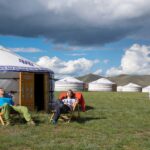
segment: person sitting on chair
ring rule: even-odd
[[[0,88],[0,108],[2,113],[3,111],[5,122],[6,120],[6,125],[9,125],[10,123],[10,114],[12,110],[13,110],[23,115],[23,116],[27,122],[27,124],[31,125],[35,125],[34,121],[32,119],[27,107],[25,106],[15,106],[11,96],[6,95],[3,88]]]
[[[52,103],[52,107],[54,110],[54,115],[52,119],[52,123],[55,124],[56,124],[61,114],[62,113],[66,113],[70,111],[74,111],[73,110],[77,104],[78,102],[79,101],[75,98],[72,90],[68,90],[67,93],[67,97],[65,99],[59,100],[56,101]]]

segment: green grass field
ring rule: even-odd
[[[48,120],[48,115],[43,113],[33,113],[33,116],[38,125],[34,127],[29,126],[16,120],[15,125],[7,127],[0,126],[0,150],[54,150],[92,150],[150,150],[150,100],[148,100],[148,94],[138,93],[122,93],[100,92],[82,92],[86,100],[87,110],[85,113],[81,113],[81,118],[77,121],[75,120],[70,123],[65,123],[60,120],[56,127],[50,124]],[[58,93],[55,94],[58,96]]]

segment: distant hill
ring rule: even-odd
[[[141,85],[143,87],[150,85],[150,75],[128,75],[122,74],[124,75],[121,75],[113,77],[104,77],[105,78],[106,78],[112,81],[113,82],[114,82],[118,85],[122,85],[120,86],[127,84],[131,82],[137,84]],[[76,78],[87,83],[97,80],[101,78],[102,78],[102,76],[97,75],[93,74],[87,74],[89,75],[80,76],[82,77],[78,77]]]
[[[77,77],[76,78],[84,82],[88,83],[99,79],[103,77],[98,75],[92,74],[88,74],[83,76]]]
[[[118,84],[116,85],[124,85],[129,83],[130,82],[135,83],[142,86],[143,87],[150,85],[150,75],[120,75],[118,76],[114,77],[110,77],[106,78],[108,79],[116,83]]]

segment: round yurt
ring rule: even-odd
[[[117,92],[121,92],[123,87],[124,86],[117,86]]]
[[[130,83],[128,84],[124,86],[123,85],[122,91],[125,92],[141,92],[142,91],[142,87],[139,85],[132,83]]]
[[[0,87],[4,89],[6,93],[10,93],[13,94],[13,98],[15,102],[16,103],[14,104],[27,106],[30,110],[45,110],[49,109],[47,108],[48,102],[52,99],[53,93],[53,85],[54,75],[53,71],[50,70],[39,66],[33,62],[27,59],[16,54],[10,50],[4,48],[0,48]]]
[[[113,82],[112,82],[109,80],[105,78],[102,78],[95,81],[91,82],[90,82],[88,87],[88,91],[116,91],[116,89],[117,85]]]
[[[73,77],[66,77],[62,79],[55,82],[55,91],[66,91],[70,89],[72,89],[74,91],[83,91],[85,86],[84,82],[77,79]]]
[[[142,92],[150,92],[150,86],[148,86],[143,88],[142,87]]]

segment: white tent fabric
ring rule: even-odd
[[[7,91],[19,91],[19,81],[16,79],[0,79],[0,86],[4,88],[5,89],[7,89]]]
[[[67,77],[65,78],[64,78],[55,82],[55,91],[66,91],[70,89],[72,89],[74,91],[80,91],[84,90],[84,82],[77,79],[73,77]]]
[[[95,81],[89,83],[88,90],[91,91],[115,91],[114,88],[115,86],[116,88],[116,84],[115,83],[110,81],[110,80],[104,78],[100,78],[102,79],[99,79]]]
[[[122,91],[123,86],[117,86],[117,91],[120,92]]]
[[[142,87],[139,85],[132,83],[130,83],[128,84],[124,86],[123,85],[122,91],[125,92],[141,92],[142,91]]]
[[[115,84],[109,80],[105,78],[101,78],[95,81],[89,83],[92,84],[105,84],[110,85]]]
[[[46,68],[41,67],[36,64],[33,62],[25,58],[20,56],[9,50],[4,48],[0,48],[0,71],[21,71],[36,72],[52,72],[52,71]]]
[[[15,72],[5,71],[6,72],[2,71],[2,73],[0,70],[0,87],[4,88],[6,91],[17,91],[18,93],[19,89],[19,72]]]
[[[150,86],[148,86],[143,88],[142,87],[142,92],[150,92]]]
[[[48,72],[53,79],[54,74],[51,70],[39,66],[35,63],[23,57],[16,54],[12,51],[3,47],[0,47],[0,87],[2,87],[8,91],[12,90],[17,91],[18,91],[19,76],[18,72]]]
[[[51,80],[53,80],[54,76],[54,75],[53,71],[49,70],[49,69],[38,66],[37,64],[27,59],[16,54],[10,50],[2,47],[0,47],[0,87],[5,89],[6,92],[13,91],[15,92],[15,96],[16,98],[15,100],[19,98],[19,94],[18,96],[19,90],[19,72],[28,72],[41,73],[45,73],[45,72],[50,74]]]

